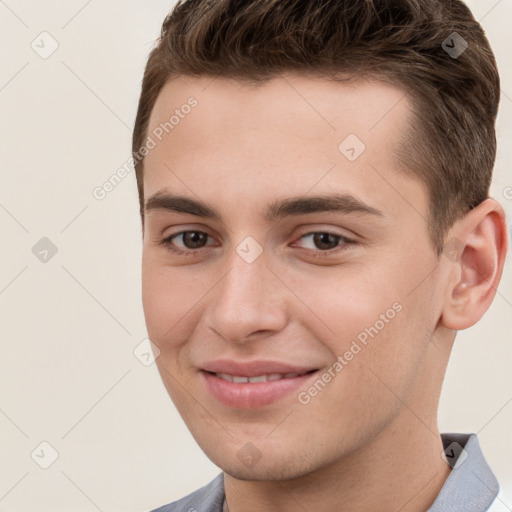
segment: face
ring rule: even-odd
[[[223,471],[242,479],[289,479],[319,470],[366,446],[400,419],[405,404],[432,389],[420,380],[441,308],[442,282],[437,257],[429,239],[427,193],[422,183],[400,169],[393,152],[409,123],[409,102],[400,89],[377,81],[335,82],[294,75],[276,78],[257,87],[223,79],[180,77],[165,85],[152,112],[148,133],[156,144],[145,158],[144,189],[146,207],[143,249],[143,305],[150,339],[161,350],[156,362],[165,387],[200,447]]]

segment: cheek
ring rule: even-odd
[[[343,370],[334,373],[344,376],[332,387],[345,386],[347,381],[351,383],[349,387],[360,387],[360,394],[368,394],[366,402],[373,402],[370,396],[379,396],[387,402],[394,400],[392,392],[386,391],[386,383],[399,395],[405,395],[410,387],[435,322],[429,311],[428,302],[429,291],[427,282],[418,295],[410,292],[421,278],[416,279],[412,270],[390,262],[381,261],[379,266],[353,268],[328,280],[296,278],[297,295],[307,298],[309,313],[302,317],[303,326],[314,334],[330,352],[333,363],[341,357]]]
[[[347,335],[338,346],[338,354],[342,354],[346,362],[344,370],[345,388],[352,390],[351,398],[368,413],[373,414],[383,420],[401,408],[403,403],[407,402],[420,375],[426,349],[432,334],[432,319],[429,314],[426,301],[419,301],[398,293],[396,295],[397,300],[392,302],[394,294],[381,293],[371,306],[367,305],[370,314],[356,307],[349,311],[354,322],[347,329]]]
[[[142,277],[142,300],[145,319],[149,336],[163,351],[180,344],[180,340],[185,339],[187,325],[189,325],[194,314],[194,305],[198,304],[202,292],[186,278],[188,274],[178,269],[167,267],[149,256],[143,256]]]
[[[301,321],[309,323],[304,326],[314,333],[316,337],[324,343],[335,358],[350,348],[352,340],[357,339],[363,342],[377,332],[385,331],[398,314],[400,293],[391,282],[380,283],[370,269],[361,267],[357,268],[353,267],[336,273],[332,270],[324,276],[317,274],[308,276],[298,275],[291,278],[295,284],[294,291],[299,298],[305,298],[304,302],[307,306],[307,315],[300,315]]]
[[[155,268],[150,268],[147,263],[143,268],[142,277],[142,300],[145,319],[149,337],[160,346],[159,340],[161,340],[166,328],[169,329],[169,316],[170,312],[174,311],[171,300],[174,294],[168,292],[165,280],[159,276],[159,271]]]

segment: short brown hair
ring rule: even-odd
[[[500,94],[499,77],[494,56],[483,30],[466,5],[458,0],[180,0],[164,21],[157,45],[150,53],[144,74],[132,142],[142,221],[144,222],[143,159],[139,153],[147,134],[149,118],[160,91],[168,80],[181,75],[224,77],[259,83],[287,72],[311,73],[333,79],[342,74],[357,77],[368,76],[386,80],[402,88],[412,101],[414,122],[398,152],[399,160],[426,184],[429,196],[429,229],[434,247],[441,254],[446,233],[454,221],[488,197],[496,150],[495,124]],[[448,53],[457,43],[463,51],[459,56]]]

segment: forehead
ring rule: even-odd
[[[189,121],[188,125],[193,124],[198,137],[207,132],[210,137],[218,130],[210,130],[213,126],[222,126],[225,130],[229,125],[234,129],[251,127],[266,132],[286,127],[291,135],[310,137],[332,134],[339,138],[346,129],[365,137],[387,118],[387,127],[397,119],[403,118],[410,108],[403,89],[385,82],[369,79],[346,79],[340,82],[320,77],[291,74],[278,76],[269,80],[256,83],[216,77],[203,76],[199,77],[181,76],[167,82],[160,93],[154,106],[149,123],[150,129],[168,121],[173,112],[184,106],[191,97],[195,98],[199,108],[194,107],[193,112],[201,112],[201,122]]]
[[[331,191],[335,188],[366,200],[373,198],[382,203],[397,195],[393,182],[398,179],[404,189],[418,187],[417,180],[400,172],[394,154],[396,146],[406,132],[410,118],[410,101],[399,87],[375,80],[353,80],[343,82],[288,74],[254,85],[223,78],[201,77],[179,77],[167,83],[162,90],[152,111],[147,134],[154,139],[155,146],[145,158],[144,185],[146,198],[164,189],[188,195],[196,195],[206,199],[217,198],[247,206],[250,199],[266,198],[271,199],[281,196]]]

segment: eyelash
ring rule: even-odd
[[[316,234],[329,234],[339,239],[340,245],[328,250],[302,249],[307,255],[319,258],[325,258],[344,251],[357,244],[357,242],[337,233],[335,233],[328,231],[313,231],[302,234],[299,239]],[[185,230],[171,235],[157,242],[173,253],[182,256],[188,256],[197,255],[202,249],[178,249],[172,244],[172,240],[177,236],[192,232],[193,233],[201,233],[208,235],[207,233],[196,230]]]

